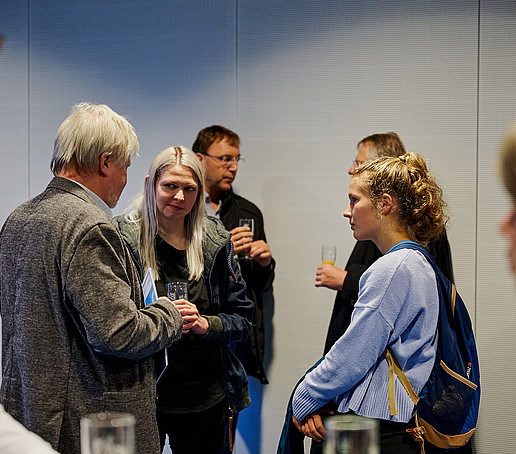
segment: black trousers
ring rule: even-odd
[[[380,421],[380,450],[381,454],[420,454],[420,449],[418,444],[414,442],[409,434],[405,432],[406,424],[392,423],[386,425],[381,424],[388,421]],[[310,454],[322,454],[322,448],[323,444],[318,442],[312,441]]]
[[[160,440],[161,451],[163,451],[167,434],[169,438],[169,444],[173,454],[222,454],[224,451],[228,405],[225,400],[205,411],[193,413],[179,414],[157,412],[157,418]]]
[[[400,423],[383,420],[379,420],[380,425],[379,429],[380,435],[380,450],[381,454],[420,454],[420,447],[418,443],[413,440],[411,435],[405,431],[408,428],[415,427],[414,420],[407,423]],[[469,454],[473,453],[471,441],[463,447],[456,450],[449,451],[450,454]],[[312,441],[310,454],[322,454],[322,443]],[[425,454],[433,454],[442,453],[443,451],[433,447],[430,443],[425,443]]]

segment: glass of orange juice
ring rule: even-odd
[[[336,253],[336,246],[328,245],[323,245],[322,248],[321,252],[322,258],[322,263],[325,264],[335,265]]]

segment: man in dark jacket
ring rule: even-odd
[[[240,157],[240,138],[236,133],[222,126],[214,125],[201,130],[192,146],[192,150],[203,164],[206,172],[206,210],[207,214],[217,217],[230,232],[235,253],[239,255],[239,263],[243,277],[247,285],[248,296],[254,302],[256,311],[252,330],[248,339],[230,346],[245,367],[247,374],[256,378],[263,384],[268,383],[263,363],[265,342],[264,298],[263,293],[271,287],[274,279],[274,271],[275,263],[266,240],[262,213],[256,205],[233,192],[232,185],[237,173]],[[253,232],[248,226],[241,226],[241,219],[252,219],[254,224]],[[235,414],[231,426],[231,438],[234,439],[238,414]],[[231,452],[231,440],[225,452]]]
[[[219,218],[232,235],[234,250],[240,257],[239,262],[243,277],[248,287],[248,295],[255,304],[256,312],[252,333],[247,340],[233,346],[237,355],[243,364],[248,374],[259,379],[262,384],[268,383],[263,365],[264,345],[264,334],[263,292],[271,287],[274,277],[274,260],[266,240],[262,213],[256,205],[233,192],[232,184],[236,176],[240,159],[240,138],[236,133],[222,126],[215,125],[203,129],[199,132],[192,148],[206,169],[206,209],[208,214]],[[254,219],[254,233],[247,227],[238,226],[240,219]],[[251,258],[245,260],[244,255]]]

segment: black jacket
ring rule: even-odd
[[[251,334],[247,340],[235,344],[231,346],[244,366],[248,375],[258,378],[262,384],[268,383],[263,364],[265,338],[264,327],[263,292],[273,285],[275,263],[273,259],[269,267],[262,267],[255,261],[240,260],[242,275],[247,285],[248,296],[255,303],[256,309],[255,320]],[[254,218],[254,240],[262,240],[266,242],[263,217],[258,207],[249,201],[230,190],[222,195],[221,201],[220,219],[228,231],[239,226],[239,218]]]
[[[204,341],[220,343],[221,349],[221,360],[223,367],[223,384],[227,400],[231,409],[238,412],[250,405],[247,377],[243,367],[230,350],[229,345],[232,340],[241,339],[247,336],[250,331],[254,308],[246,292],[246,288],[236,267],[236,263],[233,258],[229,235],[219,221],[214,218],[207,216],[204,220],[202,249],[203,248],[204,265],[203,280],[209,291],[210,303],[211,308],[210,315],[203,315],[208,319],[210,327],[207,333],[202,337]],[[112,219],[114,223],[141,266],[139,250],[139,226],[123,215]],[[163,281],[156,281],[158,295],[166,293]],[[235,278],[230,277],[235,268]],[[158,394],[164,383],[158,386]],[[164,374],[163,381],[167,378]]]

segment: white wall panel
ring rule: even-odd
[[[190,147],[198,130],[214,122],[227,123],[230,127],[235,125],[236,85],[235,57],[236,53],[235,6],[234,2],[190,1],[128,1],[50,2],[36,0],[31,2],[31,145],[39,151],[31,164],[34,179],[32,195],[41,191],[47,184],[50,173],[47,169],[57,128],[74,103],[84,101],[107,104],[116,111],[128,117],[139,135],[141,159],[135,159],[129,173],[129,182],[117,209],[117,213],[126,207],[131,197],[141,190],[143,179],[154,157],[167,146],[181,144]]]
[[[3,45],[0,50],[0,163],[0,220],[2,224],[10,212],[18,205],[28,199],[30,183],[29,164],[31,155],[28,138],[29,116],[28,23],[28,8],[27,3],[14,0],[0,2],[0,33],[3,37]]]

